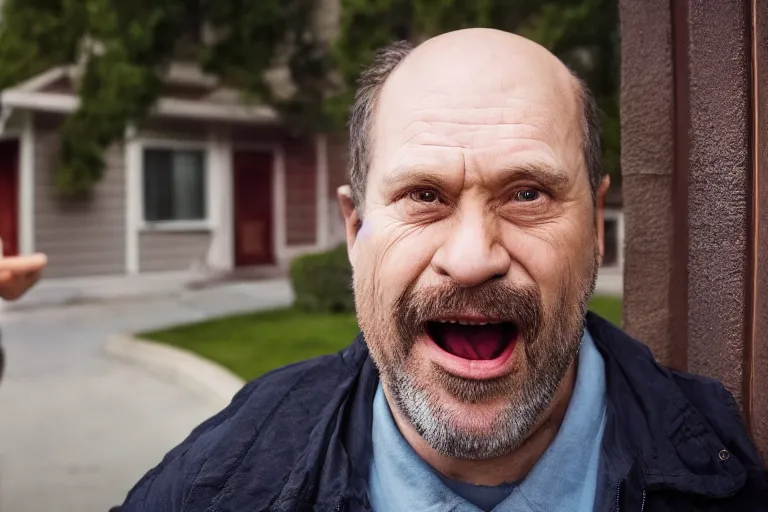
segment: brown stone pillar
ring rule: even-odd
[[[692,0],[620,0],[622,40],[622,164],[626,235],[624,321],[627,331],[650,345],[660,361],[673,367],[718,378],[730,389],[742,406],[745,420],[764,457],[768,461],[768,146],[768,0],[720,0],[711,3]]]

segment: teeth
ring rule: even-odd
[[[488,325],[490,323],[494,323],[496,322],[476,321],[454,320],[439,320],[438,323],[446,323],[455,324],[457,323],[461,325],[480,326]]]

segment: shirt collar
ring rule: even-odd
[[[584,478],[584,455],[595,446],[599,449],[605,418],[605,375],[602,358],[586,329],[579,350],[576,381],[571,399],[560,429],[553,442],[527,477],[498,508],[504,510],[513,505],[512,500],[525,500],[529,510],[547,510],[547,503],[556,503],[574,490]],[[372,434],[373,457],[371,463],[370,481],[371,501],[383,510],[449,510],[465,512],[475,512],[479,509],[454,493],[416,453],[401,434],[393,418],[380,383],[374,399]],[[386,489],[395,489],[399,492],[382,492]]]

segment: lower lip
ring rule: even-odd
[[[512,357],[518,341],[516,337],[499,356],[491,360],[469,360],[454,355],[440,348],[429,335],[425,335],[425,344],[430,354],[430,359],[447,372],[458,377],[474,380],[488,380],[501,377],[509,373]]]

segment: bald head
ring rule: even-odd
[[[415,48],[407,42],[395,43],[379,51],[370,67],[362,74],[350,119],[350,185],[357,208],[363,204],[368,176],[372,162],[377,131],[405,130],[410,109],[445,109],[447,99],[456,116],[468,115],[482,123],[497,123],[493,116],[506,116],[504,105],[517,104],[524,110],[528,107],[532,115],[549,116],[541,121],[552,130],[554,136],[565,138],[576,136],[580,139],[581,159],[594,198],[602,177],[599,125],[594,100],[584,84],[556,57],[537,43],[511,33],[489,29],[466,29],[443,34],[427,41]],[[472,140],[453,140],[454,144],[471,144]],[[522,120],[503,120],[515,123]]]
[[[534,42],[514,34],[492,29],[466,29],[441,35],[427,41],[409,53],[387,79],[384,89],[419,89],[423,93],[440,93],[469,96],[475,96],[489,92],[513,95],[521,88],[532,88],[555,95],[565,95],[561,101],[574,104],[578,101],[579,85],[567,67],[546,49]]]

